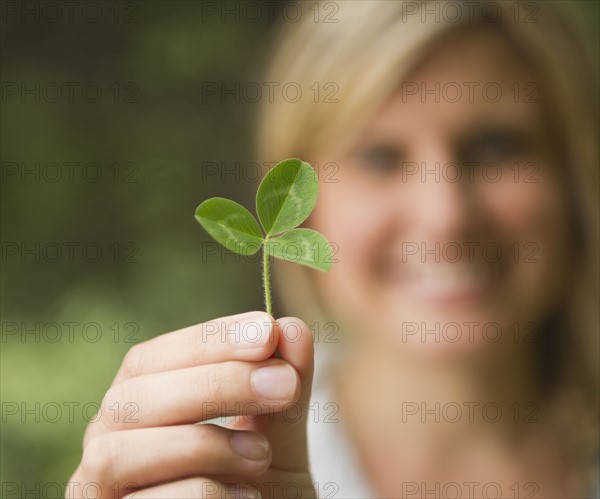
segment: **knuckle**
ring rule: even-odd
[[[144,354],[146,348],[144,343],[140,343],[135,345],[128,350],[121,365],[121,370],[127,378],[138,376],[143,373],[145,353]]]
[[[215,424],[211,423],[205,423],[201,424],[188,425],[187,428],[190,433],[189,438],[202,443],[212,440],[213,436],[217,432],[222,431],[221,427]]]
[[[196,456],[205,456],[207,448],[213,448],[213,441],[214,439],[211,424],[199,424],[195,425],[188,426],[189,436],[189,441],[191,444],[191,453]]]
[[[109,431],[117,426],[119,422],[123,421],[124,417],[123,415],[124,407],[127,402],[124,383],[120,383],[110,387],[107,391],[101,403],[99,414],[100,416],[97,422],[100,423],[102,429]]]
[[[220,401],[223,394],[224,374],[221,369],[211,366],[211,368],[204,370],[198,380],[200,393],[202,393],[205,401],[210,402]]]
[[[114,438],[109,434],[95,437],[88,443],[83,452],[81,463],[81,468],[83,476],[87,478],[91,478],[101,483],[109,481],[113,475],[115,460],[117,456],[117,452]]]
[[[100,410],[104,413],[114,406],[118,406],[122,400],[124,396],[124,390],[123,385],[119,383],[108,388],[103,399]]]
[[[218,425],[209,423],[193,425],[189,427],[189,442],[191,442],[191,453],[199,458],[204,459],[208,457],[215,462],[220,460],[222,456],[223,445],[226,438],[226,431]]]
[[[73,474],[69,479],[64,485],[64,495],[65,499],[76,499],[78,492],[77,488],[82,481],[81,474],[81,464],[79,464],[77,468]]]
[[[87,446],[88,442],[93,438],[94,434],[97,430],[97,420],[98,414],[96,413],[94,417],[90,422],[86,428],[84,432],[83,442],[83,447]]]
[[[199,328],[190,329],[190,338],[189,342],[194,356],[200,359],[205,357],[207,351],[210,347],[210,335],[206,333],[207,329],[212,328],[211,322],[206,322],[208,323],[201,324]]]

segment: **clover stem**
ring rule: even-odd
[[[263,279],[265,302],[266,311],[270,316],[272,313],[271,295],[270,284],[269,261],[269,256],[265,246],[269,238],[270,237],[266,236],[263,242]]]

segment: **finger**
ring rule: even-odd
[[[264,312],[251,312],[217,319],[161,335],[135,346],[129,350],[113,382],[115,384],[129,378],[160,372],[234,360],[244,360],[251,361],[268,359],[277,347],[277,337],[275,333],[274,319]]]
[[[314,348],[312,332],[304,322],[296,318],[288,317],[277,320],[278,350],[282,359],[289,363],[299,375],[301,390],[299,397],[276,414],[260,416],[254,425],[245,421],[234,422],[229,428],[241,428],[252,429],[265,435],[269,440],[273,450],[272,467],[282,470],[293,471],[304,471],[308,469],[307,455],[306,424],[308,417],[314,365]]]
[[[205,478],[190,478],[183,480],[148,488],[126,495],[123,499],[193,499],[199,498],[210,499],[260,499],[260,493],[254,485],[250,484],[226,484]]]
[[[141,428],[194,423],[223,416],[240,415],[254,419],[263,414],[270,414],[297,400],[300,394],[299,376],[291,365],[279,359],[269,359],[262,362],[252,363],[235,361],[164,372],[128,379],[108,390],[101,404],[98,421],[89,425],[86,440],[102,432]]]
[[[233,474],[238,475],[256,475],[266,472],[271,458],[268,440],[263,436],[253,432],[235,431],[215,425],[206,424],[151,428],[105,433],[90,440],[84,450],[79,472],[79,477],[83,483],[94,482],[107,491],[113,484],[127,484],[128,489],[139,488],[192,476]]]
[[[255,478],[248,479],[244,476],[244,481],[248,484],[254,485],[260,490],[263,497],[274,498],[291,498],[314,499],[317,497],[311,475],[309,471],[297,472],[282,471],[270,468],[267,472]],[[239,482],[240,477],[231,475],[221,475],[213,477],[221,482],[226,484]]]
[[[257,426],[258,430],[266,436],[272,444],[273,453],[272,467],[283,470],[293,471],[298,470],[303,471],[308,469],[308,454],[306,432],[306,424],[308,416],[314,367],[314,345],[312,333],[307,325],[298,318],[287,317],[278,320],[279,325],[278,330],[279,334],[278,349],[281,358],[289,363],[299,375],[301,390],[299,397],[294,403],[295,411],[290,410],[276,415],[274,424],[269,424],[268,418],[262,417]],[[289,452],[290,447],[295,452]]]
[[[299,375],[302,387],[301,396],[297,403],[308,403],[310,399],[314,367],[314,341],[312,333],[310,329],[304,322],[297,318],[291,317],[286,317],[278,320],[278,331],[279,335],[278,344],[278,350],[282,358],[291,364],[295,369]]]

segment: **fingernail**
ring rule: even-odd
[[[226,333],[229,340],[235,348],[257,348],[266,345],[269,339],[272,326],[272,322],[268,315],[260,313],[261,314],[254,314],[247,318],[239,321],[233,324],[228,324]]]
[[[264,398],[276,400],[291,399],[295,391],[296,385],[296,374],[292,367],[288,365],[279,365],[260,368],[253,372],[251,377],[251,381],[253,388],[257,394]]]
[[[234,431],[230,438],[231,444],[234,450],[241,456],[247,459],[254,460],[262,460],[267,457],[269,444],[267,440],[264,436],[254,433],[243,431]]]

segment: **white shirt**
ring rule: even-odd
[[[307,425],[310,468],[315,488],[320,499],[335,498],[362,499],[375,497],[362,471],[356,450],[349,439],[338,411],[331,384],[330,369],[335,366],[336,359],[341,359],[340,350],[342,344],[317,344],[315,350],[315,368],[311,400]]]

